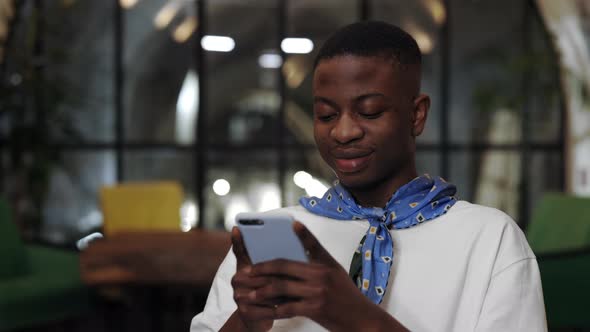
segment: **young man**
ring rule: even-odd
[[[321,198],[302,198],[300,206],[281,209],[301,221],[293,226],[309,253],[311,263],[273,261],[254,265],[250,264],[238,229],[232,231],[233,248],[220,267],[211,290],[204,312],[193,319],[191,331],[396,331],[545,331],[546,325],[540,278],[535,258],[518,226],[506,215],[498,210],[455,200],[455,187],[440,178],[417,174],[415,164],[416,137],[422,133],[430,106],[430,98],[420,92],[421,55],[415,40],[401,29],[381,22],[364,22],[350,25],[335,33],[319,51],[314,70],[313,89],[315,141],[322,156],[340,180]],[[272,301],[287,298],[286,302]]]

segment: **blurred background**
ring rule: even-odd
[[[549,256],[543,277],[550,324],[554,330],[590,328],[589,268],[590,223],[590,133],[590,0],[509,0],[197,0],[0,0],[0,187],[2,195],[0,245],[5,262],[0,273],[0,330],[85,331],[121,330],[187,331],[191,317],[201,309],[214,271],[229,246],[228,232],[238,211],[262,211],[295,204],[302,195],[321,195],[335,178],[315,150],[312,129],[311,85],[313,59],[322,43],[338,28],[358,20],[375,19],[397,24],[415,37],[423,54],[423,88],[433,102],[425,133],[418,139],[418,172],[441,175],[458,186],[459,198],[503,209],[524,229],[536,254]],[[555,288],[555,299],[550,288],[566,280],[572,289]]]

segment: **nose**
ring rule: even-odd
[[[345,144],[356,140],[362,138],[363,134],[364,134],[363,130],[359,125],[356,120],[352,115],[347,112],[343,112],[338,118],[330,132],[332,138],[336,140],[339,144]]]

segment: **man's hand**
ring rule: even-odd
[[[262,303],[256,303],[246,300],[248,294],[265,285],[269,282],[269,278],[265,276],[251,276],[251,263],[246,251],[241,234],[238,228],[234,227],[232,230],[232,249],[237,260],[236,273],[232,279],[231,283],[234,291],[234,299],[238,307],[232,318],[235,319],[239,318],[247,331],[267,331],[273,326],[273,318],[258,319],[257,313],[261,310],[268,309],[268,304]]]
[[[362,331],[379,330],[385,326],[390,331],[404,330],[402,326],[392,317],[365,297],[354,284],[347,273],[320,244],[314,236],[300,223],[295,222],[294,229],[309,254],[310,263],[303,263],[285,260],[277,260],[256,264],[246,273],[248,277],[233,278],[245,283],[246,278],[249,287],[241,287],[236,301],[240,301],[239,306],[246,309],[242,316],[250,321],[267,322],[276,319],[303,316],[313,320],[331,331]],[[272,306],[265,305],[288,297],[290,301]]]

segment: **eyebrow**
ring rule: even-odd
[[[375,92],[376,93],[370,93],[358,96],[354,98],[354,102],[358,103],[367,99],[376,97],[385,98],[385,96],[384,94]]]
[[[313,98],[313,102],[314,104],[319,103],[324,103],[336,108],[339,106],[334,102],[327,98],[319,96],[314,96]]]
[[[385,94],[374,92],[376,93],[369,93],[358,96],[356,96],[353,100],[354,103],[358,103],[363,101],[367,99],[376,97],[385,98]],[[337,108],[337,104],[331,100],[325,97],[319,96],[314,96],[313,99],[313,103],[324,103]]]

